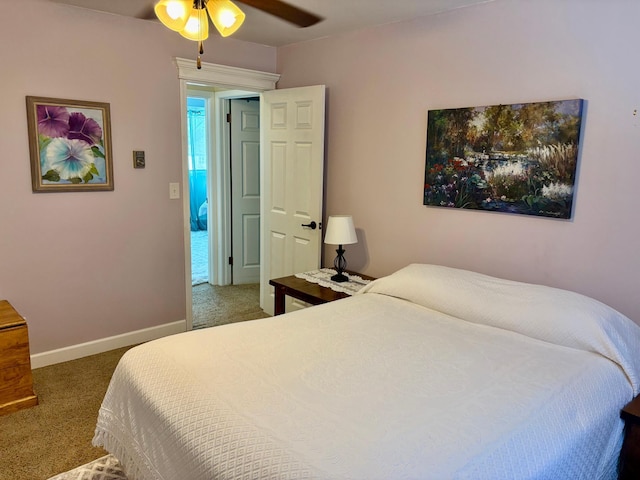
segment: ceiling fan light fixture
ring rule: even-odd
[[[154,12],[163,25],[190,40],[197,42],[198,46],[197,68],[201,69],[201,60],[200,55],[204,54],[203,41],[208,38],[209,30],[209,17],[222,37],[230,36],[238,30],[245,20],[245,13],[230,0],[157,0],[154,5]],[[241,0],[241,2],[282,19],[302,27],[313,25],[322,20],[322,18],[293,6],[282,0]],[[140,18],[148,18],[146,14]]]
[[[190,40],[200,42],[208,38],[208,20],[206,10],[203,8],[192,7],[189,17],[183,29],[179,31],[180,35]]]
[[[193,4],[193,0],[161,0],[155,4],[154,11],[161,23],[171,30],[179,32],[184,28],[188,20]]]
[[[245,14],[240,8],[229,0],[208,0],[206,7],[210,17],[214,25],[222,37],[227,37],[237,31],[243,23],[245,19]]]

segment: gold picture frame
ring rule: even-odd
[[[110,119],[110,107],[108,103],[28,96],[26,100],[32,183],[32,190],[36,193],[50,192],[107,191],[114,190]]]

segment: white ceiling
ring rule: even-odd
[[[238,5],[246,14],[245,24],[233,35],[236,39],[273,46],[278,46],[340,34],[376,25],[380,25],[430,15],[471,5],[490,2],[494,0],[288,0],[289,3],[323,17],[323,21],[311,27],[300,28],[243,4],[238,0]],[[133,17],[137,17],[153,5],[154,0],[49,0],[59,3]]]

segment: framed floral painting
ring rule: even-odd
[[[584,99],[568,100],[436,110],[428,110],[426,158],[424,193],[424,205],[520,214],[570,220],[573,208]]]
[[[27,96],[26,101],[33,192],[106,191],[114,190],[109,104],[105,103]]]

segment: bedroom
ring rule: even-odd
[[[634,202],[634,160],[638,145],[638,67],[631,61],[635,43],[630,23],[639,15],[634,2],[539,2],[497,1],[440,15],[277,49],[228,39],[210,38],[205,61],[281,73],[280,88],[323,83],[328,86],[326,213],[351,212],[364,240],[351,249],[351,268],[379,277],[414,261],[439,263],[508,278],[572,289],[607,303],[638,322],[640,309],[635,297],[640,263],[636,240],[640,234]],[[29,14],[31,24],[42,27],[25,38],[17,21],[2,30],[3,87],[2,148],[4,177],[13,179],[0,191],[2,224],[0,296],[9,299],[29,321],[32,355],[185,320],[181,203],[168,200],[167,184],[181,179],[178,80],[171,56],[193,57],[191,46],[152,23],[32,0],[3,5],[9,16]],[[570,222],[424,207],[421,201],[427,109],[556,99],[581,98],[588,100],[574,218]],[[115,191],[93,194],[35,195],[31,192],[24,98],[27,94],[111,102],[115,161]],[[146,149],[149,166],[143,171],[130,168],[131,150]],[[92,35],[92,42],[69,46],[66,31],[83,38]],[[79,82],[74,70],[82,68],[84,81]],[[67,46],[60,49],[56,37]]]
[[[638,118],[640,68],[633,62],[639,6],[632,1],[497,1],[430,17],[277,49],[233,40],[209,39],[204,61],[280,73],[282,87],[325,83],[329,89],[326,212],[351,212],[363,237],[350,256],[351,267],[373,276],[383,276],[411,262],[438,263],[512,279],[571,289],[605,302],[637,322],[640,318],[637,290],[640,255],[636,252],[640,228],[633,198],[635,161],[639,145]],[[36,355],[148,328],[174,324],[185,319],[184,262],[181,203],[168,200],[167,184],[181,179],[178,80],[171,56],[192,57],[192,48],[159,27],[124,18],[73,9],[35,0],[2,3],[8,19],[27,15],[34,32],[25,36],[21,22],[9,22],[0,34],[3,67],[0,123],[3,178],[9,179],[1,190],[0,297],[9,299],[29,322],[32,353]],[[421,199],[427,109],[557,99],[574,97],[588,100],[574,219],[570,222],[423,207]],[[39,196],[31,193],[24,101],[26,94],[110,102],[115,156],[115,192]],[[135,172],[130,166],[131,150],[147,150],[147,169]]]

